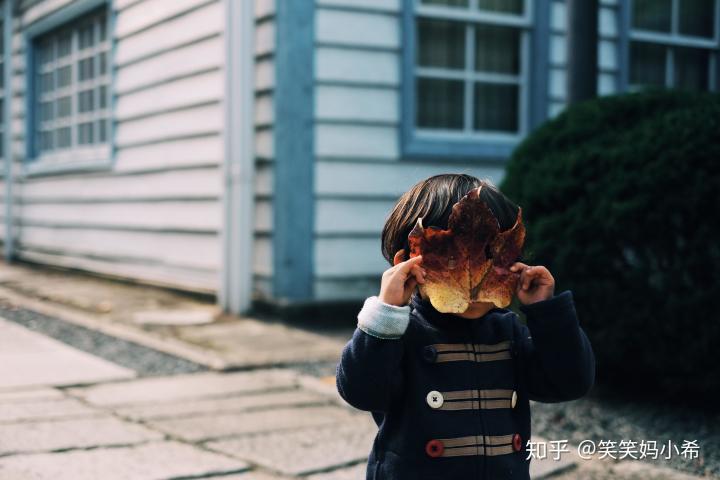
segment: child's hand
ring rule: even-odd
[[[378,298],[385,303],[397,306],[405,306],[408,302],[417,284],[425,282],[425,270],[420,267],[422,260],[421,254],[406,261],[400,261],[404,250],[400,250],[395,256],[395,265],[384,272],[382,276],[380,293]]]
[[[551,298],[554,294],[554,288],[555,282],[553,277],[547,268],[543,266],[529,266],[520,262],[516,262],[509,269],[514,272],[521,270],[516,295],[522,304],[528,304],[533,303]]]

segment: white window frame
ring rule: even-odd
[[[113,34],[114,18],[110,0],[79,0],[31,24],[24,32],[24,44],[27,69],[25,103],[27,115],[25,125],[26,141],[25,139],[26,156],[22,173],[27,176],[82,171],[105,170],[112,168],[114,161],[114,41]],[[76,139],[78,128],[74,126],[72,132],[71,148],[42,153],[37,147],[39,140],[38,128],[40,103],[35,87],[37,76],[35,58],[36,50],[35,43],[38,37],[69,26],[89,13],[104,8],[106,17],[106,38],[102,45],[106,50],[106,72],[102,79],[96,78],[89,82],[84,80],[82,89],[78,89],[77,70],[77,62],[84,54],[79,55],[77,51],[77,31],[72,35],[73,44],[69,58],[73,65],[71,83],[69,87],[72,105],[71,122],[77,124],[79,118],[99,115],[95,111],[88,113],[77,113],[77,91],[88,88],[89,84],[95,82],[94,88],[100,85],[106,85],[106,114],[107,122],[106,139],[104,143],[85,146],[77,146]],[[94,53],[101,47],[96,44],[91,49]]]
[[[477,0],[469,0],[469,7],[451,7],[421,4],[421,0],[415,0],[413,14],[415,22],[420,18],[457,21],[468,25],[465,31],[465,71],[456,71],[439,68],[421,67],[414,63],[412,77],[414,81],[420,76],[424,78],[464,80],[464,126],[463,131],[421,128],[416,126],[417,117],[410,119],[415,137],[421,140],[460,140],[478,142],[490,142],[515,144],[526,136],[529,128],[530,78],[530,42],[534,13],[534,0],[524,0],[523,16],[477,10]],[[489,131],[477,131],[472,128],[474,108],[474,81],[487,81],[494,83],[518,85],[518,133],[508,133]],[[474,72],[475,55],[474,24],[515,27],[520,30],[520,73],[516,75]],[[414,88],[414,102],[418,102],[417,89]]]
[[[675,67],[673,47],[693,48],[701,50],[709,50],[708,79],[709,91],[717,91],[720,87],[717,74],[720,54],[720,0],[714,0],[714,35],[712,39],[679,33],[679,0],[672,0],[671,13],[671,33],[664,33],[634,28],[632,17],[629,22],[628,69],[632,66],[631,43],[637,41],[669,47],[665,51],[665,88],[674,88]],[[628,70],[628,90],[633,91],[641,89],[644,85],[633,84]],[[628,8],[632,16],[633,6],[632,3]]]

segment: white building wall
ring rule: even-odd
[[[224,49],[223,39],[224,11],[221,0],[115,0],[112,5],[116,12],[115,39],[115,164],[111,170],[89,173],[74,173],[19,177],[16,192],[17,254],[23,259],[204,292],[214,292],[218,289],[221,248],[220,242],[223,144],[222,139],[223,110],[222,106]],[[25,103],[26,75],[23,30],[32,23],[71,3],[67,0],[21,2],[12,43],[14,71],[13,127],[15,160],[19,168],[25,157]]]
[[[254,289],[253,296],[258,299],[268,300],[272,298],[273,252],[273,187],[274,183],[273,168],[275,159],[274,150],[274,94],[275,78],[274,59],[276,35],[275,30],[275,0],[255,0],[256,27],[255,36],[255,147],[256,151],[255,212],[255,233],[253,249],[253,265]]]
[[[496,166],[471,166],[470,162],[454,163],[440,159],[435,162],[402,160],[399,141],[401,64],[401,16],[402,0],[316,0],[315,99],[315,227],[315,297],[320,300],[358,299],[378,293],[381,273],[390,266],[381,255],[380,236],[385,220],[399,196],[420,180],[439,173],[466,173],[500,182],[503,170]]]
[[[600,0],[600,9],[598,13],[598,95],[610,95],[618,92],[619,72],[620,67],[618,54],[619,50],[619,10],[618,0]],[[565,107],[567,103],[566,91],[567,87],[567,16],[565,0],[552,0],[551,9],[551,29],[550,44],[549,97],[548,114],[551,118],[561,112]]]

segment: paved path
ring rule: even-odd
[[[33,333],[13,323],[0,318],[0,392],[4,390],[44,385],[67,385],[130,378],[136,376],[134,372],[78,350],[73,349],[53,339]]]
[[[107,282],[91,277],[0,264],[0,309],[17,323],[0,320],[0,479],[22,480],[147,479],[175,479],[276,480],[298,478],[313,480],[363,480],[366,460],[376,429],[369,415],[349,408],[338,398],[330,371],[351,331],[306,331],[254,318],[219,316],[212,305],[167,291]],[[563,464],[549,460],[531,462],[532,478],[619,480],[686,480],[694,478],[642,462],[585,461],[563,455]],[[23,328],[16,322],[55,337],[104,358],[97,357]],[[183,373],[196,371],[199,363],[214,372]],[[223,370],[240,367],[244,371],[232,373]],[[122,347],[118,337],[133,343]],[[309,371],[323,380],[299,373]],[[156,349],[175,356],[160,356]]]
[[[376,428],[368,414],[353,410],[339,403],[334,387],[290,369],[274,368],[232,373],[206,372],[171,376],[135,378],[133,372],[0,319],[0,333],[4,352],[0,354],[0,364],[5,365],[0,376],[0,478],[42,480],[214,478],[249,480],[276,480],[301,477],[310,480],[347,480],[364,478],[365,462]],[[532,468],[543,469],[539,463]]]

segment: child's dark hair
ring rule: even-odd
[[[408,235],[416,223],[419,216],[423,218],[423,226],[427,228],[433,226],[446,229],[453,205],[471,190],[481,186],[481,198],[489,207],[499,222],[501,232],[512,228],[517,218],[518,206],[510,200],[488,179],[481,180],[468,174],[440,174],[428,178],[419,182],[401,196],[394,208],[387,218],[381,236],[381,247],[383,256],[392,266],[395,253],[404,248],[404,260],[409,259]]]

